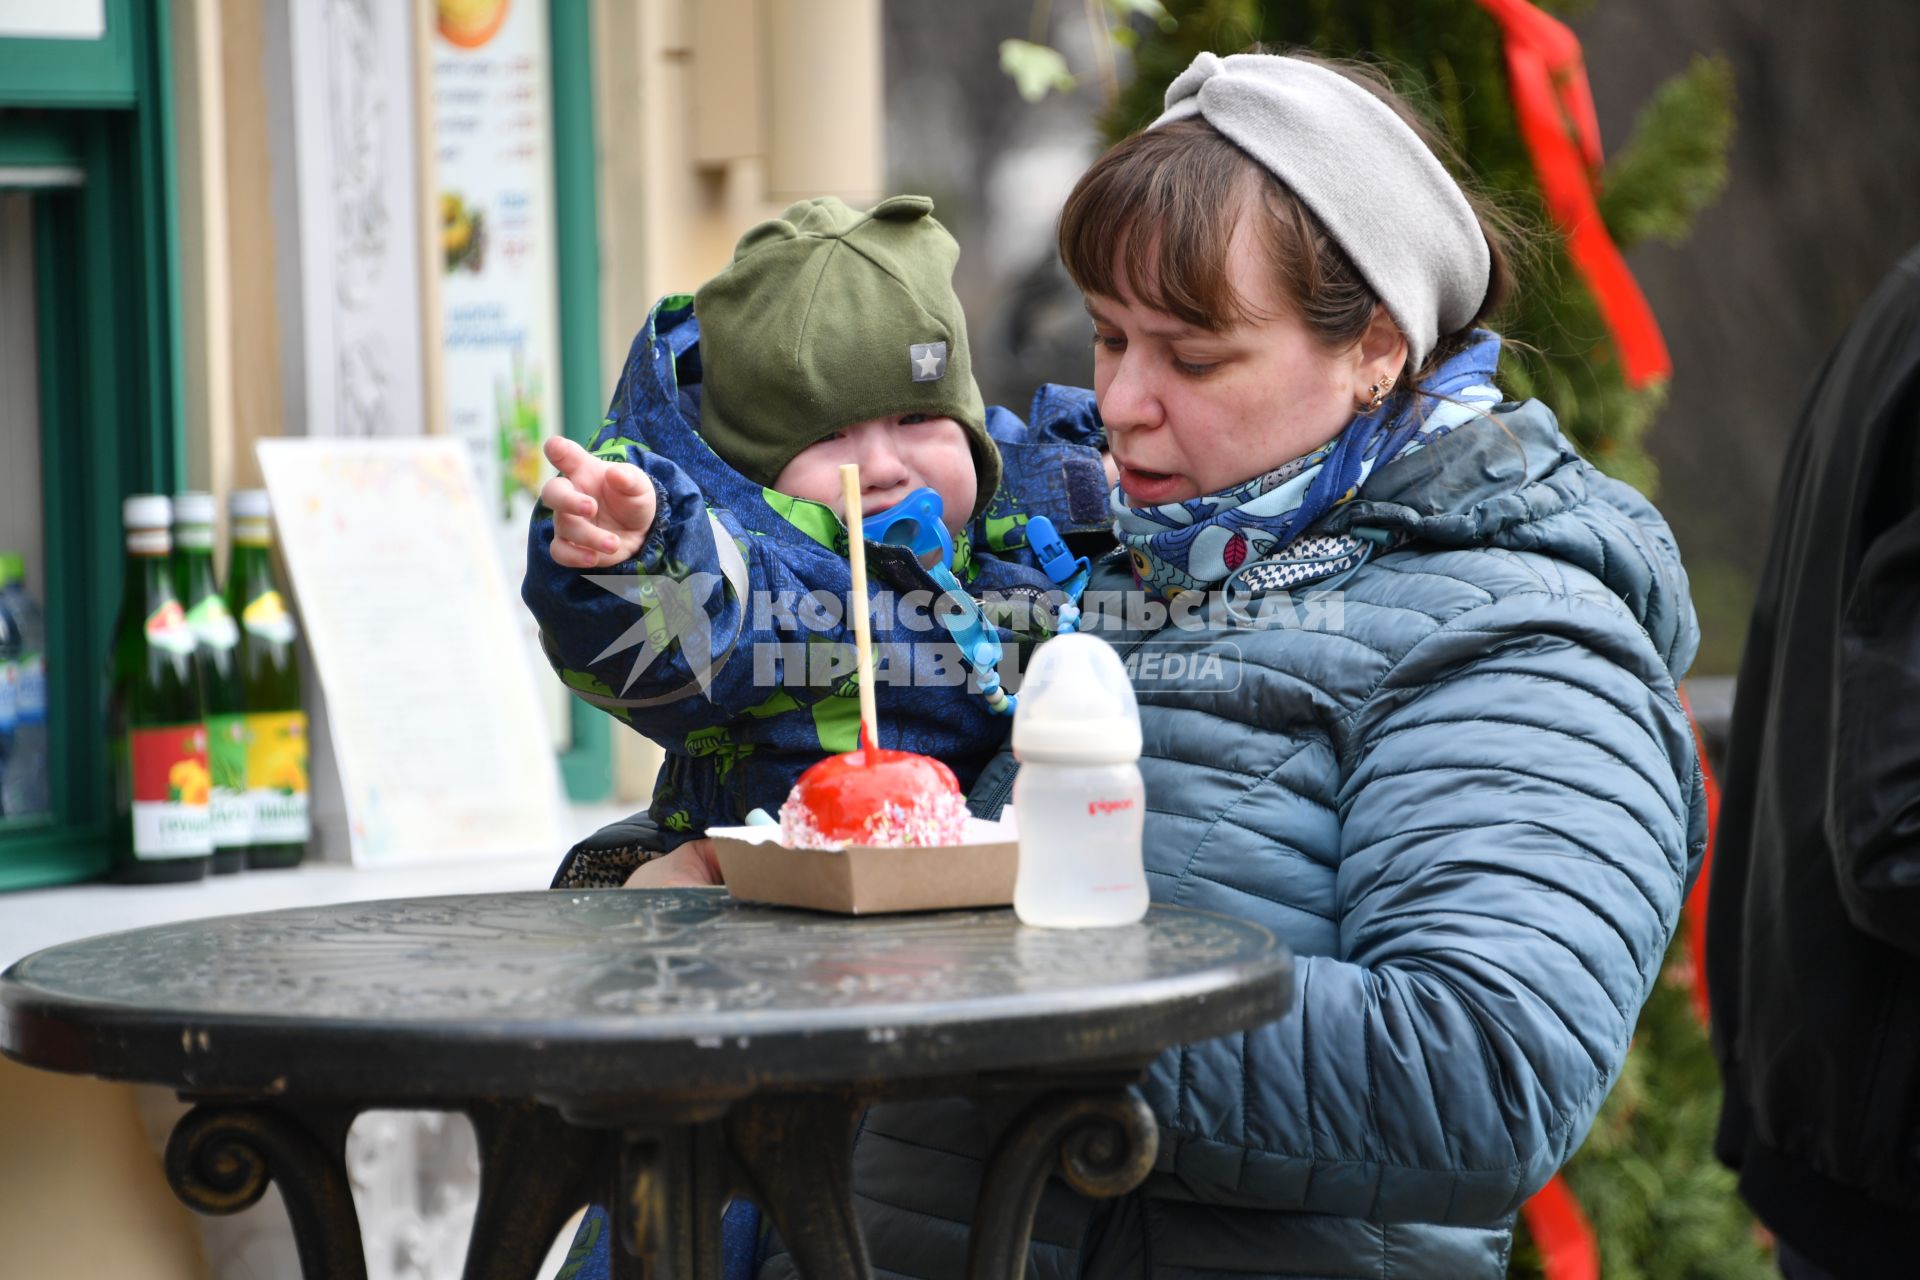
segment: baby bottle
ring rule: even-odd
[[[1138,763],[1142,740],[1135,694],[1117,653],[1103,640],[1087,633],[1058,634],[1038,648],[1020,690],[1011,741],[1020,764],[1013,795],[1019,833],[1019,858],[1013,905],[1022,923],[1052,927],[1090,927],[1129,924],[1140,920],[1149,906],[1142,859],[1144,789]]]

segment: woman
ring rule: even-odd
[[[1674,543],[1648,503],[1577,459],[1545,405],[1505,401],[1492,384],[1500,340],[1478,326],[1508,286],[1500,251],[1401,103],[1364,75],[1297,57],[1203,55],[1170,87],[1164,116],[1099,159],[1068,198],[1060,249],[1094,320],[1094,385],[1119,478],[1112,505],[1123,553],[1104,561],[1087,593],[1086,623],[1128,654],[1159,643],[1221,659],[1180,664],[1183,684],[1146,678],[1176,664],[1135,663],[1145,742],[1148,874],[1154,898],[1262,921],[1299,955],[1294,1011],[1270,1027],[1164,1054],[1143,1089],[1163,1126],[1158,1167],[1141,1189],[1115,1202],[1090,1202],[1053,1186],[1036,1222],[1033,1267],[1040,1276],[1494,1277],[1505,1274],[1514,1212],[1577,1148],[1618,1071],[1704,842],[1704,804],[1691,737],[1674,688],[1695,650],[1696,629]],[[919,1277],[958,1275],[987,1126],[965,1105],[910,1104],[870,1112],[856,1154],[856,1183],[878,1273]],[[978,811],[1004,804],[1014,765],[1002,756],[973,790]],[[1156,632],[1140,629],[1139,593],[1175,603]],[[792,1274],[777,1254],[762,1275]]]
[[[1154,898],[1259,919],[1299,954],[1295,1011],[1269,1028],[1165,1054],[1144,1089],[1163,1126],[1159,1168],[1138,1193],[1105,1205],[1053,1190],[1035,1232],[1040,1275],[1502,1276],[1516,1208],[1577,1148],[1620,1067],[1640,1005],[1653,984],[1705,831],[1692,739],[1674,690],[1696,647],[1693,616],[1672,538],[1648,503],[1578,460],[1542,404],[1505,402],[1492,385],[1499,340],[1476,326],[1505,292],[1505,270],[1472,206],[1398,104],[1378,85],[1303,58],[1202,55],[1169,89],[1166,115],[1095,162],[1063,211],[1060,249],[1094,320],[1094,386],[1119,475],[1114,516],[1127,556],[1108,560],[1089,589],[1089,621],[1123,650],[1161,641],[1220,655],[1222,676],[1182,687],[1140,679],[1148,811],[1145,843]],[[985,1134],[964,1107],[895,1106],[868,1116],[855,1174],[879,1272],[923,1277],[953,1275]],[[1207,595],[1173,612],[1205,630],[1127,631],[1101,592]],[[1002,802],[1013,772],[1005,760],[975,787],[976,809]],[[1307,607],[1336,579],[1340,607]]]

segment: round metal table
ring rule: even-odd
[[[1026,1107],[998,1139],[976,1207],[970,1275],[1020,1276],[1037,1197],[1051,1169],[1088,1195],[1123,1194],[1152,1166],[1158,1131],[1130,1084],[1165,1047],[1249,1028],[1283,1014],[1291,996],[1291,955],[1263,928],[1213,914],[1156,905],[1140,925],[1078,932],[1025,928],[1006,910],[848,918],[744,904],[719,891],[614,889],[401,899],[213,918],[97,937],[38,951],[0,975],[0,1050],[30,1066],[170,1086],[198,1105],[177,1125],[167,1151],[167,1176],[181,1198],[202,1212],[237,1212],[276,1181],[288,1205],[307,1278],[365,1276],[344,1162],[345,1133],[359,1111],[391,1107],[458,1109],[473,1120],[482,1156],[480,1201],[465,1276],[530,1278],[562,1223],[586,1201],[605,1197],[617,1223],[616,1276],[716,1277],[719,1209],[735,1193],[759,1200],[806,1275],[869,1275],[848,1184],[853,1129],[862,1108],[878,1100],[937,1095],[1022,1095]]]

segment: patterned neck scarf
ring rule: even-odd
[[[1285,548],[1329,511],[1355,497],[1369,475],[1378,467],[1414,451],[1500,402],[1502,396],[1492,382],[1500,348],[1498,336],[1482,329],[1472,344],[1445,362],[1419,394],[1396,400],[1355,418],[1335,439],[1306,455],[1219,493],[1153,507],[1129,507],[1117,485],[1109,495],[1116,536],[1128,549],[1135,580],[1145,590],[1168,600],[1186,591],[1211,589],[1242,566],[1256,563]]]

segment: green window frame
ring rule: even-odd
[[[186,475],[168,4],[106,0],[107,34],[99,42],[0,38],[0,170],[77,169],[80,185],[35,191],[34,224],[45,550],[42,596],[47,616],[52,813],[27,819],[0,819],[0,892],[95,878],[109,867],[112,810],[104,720],[105,674],[121,574],[119,499],[131,492],[173,492]],[[583,441],[602,417],[591,17],[589,0],[550,0],[550,24],[552,77],[562,418]],[[612,787],[610,716],[576,699],[571,705],[572,746],[559,759],[567,791],[576,800],[603,800]]]
[[[592,64],[591,0],[549,0],[557,282],[559,326],[561,420],[570,436],[585,445],[597,430],[606,404],[599,353],[599,269]],[[613,788],[611,716],[577,698],[570,698],[571,747],[559,757],[568,796],[577,801],[603,801]]]
[[[107,0],[107,36],[98,42],[0,39],[0,184],[7,170],[75,169],[80,185],[33,189],[36,328],[38,332],[45,568],[39,589],[46,608],[52,813],[31,818],[0,819],[0,891],[93,878],[108,867],[112,807],[103,712],[107,657],[118,601],[121,566],[119,499],[131,491],[171,492],[185,472],[172,127],[167,5]]]
[[[104,0],[105,32],[99,40],[0,37],[0,103],[61,107],[136,107],[147,84],[143,83],[145,45],[140,20],[165,26],[166,0],[144,0],[137,6],[129,0]]]

